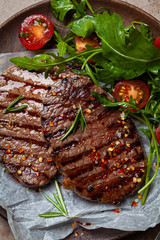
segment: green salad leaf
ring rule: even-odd
[[[51,4],[52,10],[53,13],[56,18],[60,20],[59,21],[63,22],[64,19],[67,13],[71,10],[75,10],[75,12],[73,16],[74,18],[78,18],[85,15],[85,0],[81,0],[81,2],[79,5],[76,0],[69,1],[71,0],[52,0]]]
[[[91,16],[87,15],[83,17],[78,20],[72,22],[68,25],[73,33],[76,35],[81,36],[84,38],[87,36],[92,34],[95,30],[95,21],[93,16]]]
[[[141,32],[136,29],[130,29],[129,34],[129,43],[126,43],[124,26],[121,17],[117,13],[113,13],[113,15],[109,15],[106,11],[102,14],[97,14],[95,18],[95,22],[96,32],[99,38],[101,39],[103,52],[102,54],[104,58],[111,61],[111,65],[115,68],[119,68],[121,73],[124,72],[123,75],[124,78],[129,77],[126,79],[131,79],[141,75],[148,70],[155,69],[160,69],[160,52],[157,48],[152,45],[152,43],[147,40]],[[126,71],[130,72],[126,77]]]

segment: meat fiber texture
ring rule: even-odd
[[[143,231],[159,223],[160,215],[159,203],[160,201],[160,173],[156,178],[150,189],[146,204],[143,207],[139,202],[137,207],[131,207],[131,203],[137,198],[137,193],[129,197],[119,205],[115,205],[106,203],[101,204],[87,201],[77,196],[74,192],[61,188],[70,218],[61,217],[53,218],[42,218],[38,217],[38,214],[51,211],[57,211],[53,205],[44,198],[43,192],[52,198],[52,192],[56,192],[54,185],[52,182],[47,186],[43,188],[39,194],[33,190],[28,190],[20,184],[15,182],[10,176],[3,171],[3,168],[0,164],[0,205],[7,210],[9,224],[14,234],[15,240],[31,240],[29,239],[37,240],[37,239],[41,240],[62,239],[68,235],[73,231],[71,224],[73,222],[79,221],[85,225],[86,222],[90,222],[94,226],[82,226],[88,229],[96,229],[100,227],[116,229],[127,231]],[[0,57],[1,65],[1,72],[6,69],[9,65],[8,59],[14,56],[22,56],[26,53],[16,53],[12,54],[5,54]],[[138,131],[146,153],[148,155],[149,143],[145,135]],[[141,123],[135,121],[136,126],[137,128],[144,127]],[[112,210],[119,208],[120,212],[116,213]],[[153,165],[152,170],[152,176],[155,170]],[[62,181],[61,177],[59,180]]]

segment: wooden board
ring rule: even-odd
[[[9,19],[3,24],[0,27],[0,53],[14,52],[21,51],[27,51],[21,44],[19,40],[18,35],[20,25],[24,18],[30,15],[39,13],[44,14],[56,22],[58,21],[54,19],[52,14],[50,5],[50,1],[46,0],[36,4],[29,7],[18,13]],[[160,22],[153,17],[147,13],[131,5],[118,0],[90,0],[91,4],[95,9],[102,6],[109,8],[112,12],[116,12],[120,14],[124,22],[125,26],[129,25],[133,21],[137,21],[144,22],[150,25],[151,28],[155,37],[159,36],[160,30]],[[147,240],[151,240],[155,239],[157,232],[160,231],[160,224],[156,227],[148,230],[144,232],[136,232],[138,233],[120,231],[116,230],[108,229],[100,229],[91,231],[87,231],[83,232],[81,228],[77,228],[76,232],[79,232],[79,237],[78,235],[77,240],[81,239],[90,240],[102,240],[107,239],[114,240],[118,239],[143,240],[143,239]],[[0,216],[4,215],[3,216],[3,220],[5,221],[4,227],[8,228],[6,227],[6,223],[5,219],[6,217],[4,212],[0,207]],[[66,238],[66,240],[70,240],[75,239],[74,232],[72,235]],[[57,29],[64,35],[67,30],[62,29]],[[8,240],[8,235],[2,236],[4,240]],[[71,20],[69,14],[66,23]],[[0,229],[0,236],[3,234]],[[82,232],[85,235],[81,235]]]

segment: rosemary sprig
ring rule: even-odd
[[[55,179],[55,185],[57,193],[57,196],[54,192],[53,194],[54,198],[55,198],[56,202],[48,196],[45,194],[44,193],[45,198],[53,204],[60,212],[50,212],[42,214],[39,214],[40,217],[54,217],[63,216],[68,217],[68,213],[66,207],[62,194],[57,181]]]
[[[72,131],[74,135],[78,126],[80,120],[81,125],[81,129],[82,133],[84,131],[84,127],[85,125],[87,129],[87,124],[85,120],[81,106],[80,106],[77,114],[73,123],[67,132],[61,139],[61,141],[62,141],[69,136],[69,135]]]
[[[12,107],[21,100],[23,100],[25,97],[21,95],[20,95],[5,109],[4,113],[15,112],[21,111],[25,109],[27,106],[23,105],[25,106]]]

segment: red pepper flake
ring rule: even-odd
[[[118,208],[113,210],[115,213],[119,213],[120,212]]]
[[[124,172],[124,169],[120,169],[119,171],[118,169],[118,173],[120,173],[124,174],[125,170]]]
[[[138,206],[138,204],[134,201],[133,200],[131,206],[134,207]]]
[[[49,128],[46,128],[45,131],[48,132],[49,130]]]
[[[13,155],[9,154],[9,157],[12,158],[12,156]]]
[[[76,227],[74,223],[72,223],[72,228],[75,229],[76,229]]]
[[[130,152],[130,148],[127,147],[126,150],[128,152]]]
[[[65,114],[63,113],[60,114],[61,117],[65,117]]]
[[[62,185],[62,183],[58,182],[59,187],[63,186]]]
[[[23,150],[25,149],[21,148],[17,151],[21,154],[23,152],[25,151]]]
[[[36,174],[38,177],[40,175],[38,171]]]
[[[120,150],[118,149],[115,150],[116,153],[120,153]]]
[[[120,143],[120,147],[124,146],[122,145],[124,144]]]
[[[53,91],[52,94],[53,96],[57,95],[57,93]]]
[[[78,232],[75,232],[75,237],[77,237],[79,235]]]
[[[5,146],[9,148],[10,146],[10,144],[8,144]]]
[[[83,225],[84,224],[79,221],[77,221],[77,224]]]
[[[7,153],[11,153],[11,150],[9,149],[8,148]]]
[[[51,158],[46,161],[48,162],[52,162],[54,160]]]
[[[92,95],[91,100],[92,101],[96,100],[95,99]]]
[[[14,176],[12,174],[12,179],[14,179]]]
[[[49,126],[53,127],[51,126],[54,126],[54,122],[50,122],[49,125]]]

